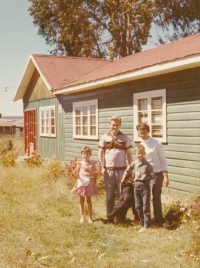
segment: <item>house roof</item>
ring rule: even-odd
[[[50,91],[57,88],[61,88],[64,84],[69,83],[74,80],[97,69],[98,68],[103,66],[109,63],[111,61],[93,58],[73,57],[64,56],[46,55],[31,54],[20,84],[15,94],[14,101],[23,98],[25,92],[28,86],[34,71],[37,69],[44,81],[47,87]]]
[[[167,44],[125,57],[118,60],[109,64],[103,66],[96,70],[91,73],[85,75],[74,81],[65,84],[65,86],[59,89],[55,90],[54,94],[58,93],[69,93],[77,91],[90,89],[108,85],[132,80],[141,78],[184,69],[193,67],[200,66],[200,34],[195,34],[197,35],[190,36],[177,41],[172,42]]]
[[[64,94],[82,91],[115,84],[133,80],[171,72],[200,66],[200,33],[195,35],[187,37],[177,41],[173,42],[132,55],[120,59],[115,61],[111,61],[91,58],[83,58],[62,56],[42,55],[31,55],[21,81],[14,98],[15,101],[23,97],[35,69],[37,69],[51,93],[56,95],[59,94]]]

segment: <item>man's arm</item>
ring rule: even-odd
[[[129,164],[129,166],[132,162],[132,158],[131,149],[129,148],[127,149],[126,150],[127,159]]]
[[[98,155],[98,159],[101,166],[101,172],[104,176],[106,173],[106,169],[104,167],[104,149],[103,148],[99,148]]]

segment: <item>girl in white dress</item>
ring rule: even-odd
[[[79,195],[80,199],[80,211],[81,217],[80,222],[83,223],[84,221],[84,208],[85,198],[87,203],[88,209],[88,222],[92,224],[92,206],[91,197],[97,195],[99,193],[94,180],[93,177],[97,174],[96,169],[95,162],[90,160],[91,154],[92,156],[92,151],[90,147],[86,146],[81,150],[81,156],[83,160],[78,162],[77,165],[75,172],[78,177],[78,178],[72,190],[70,191],[74,194]]]

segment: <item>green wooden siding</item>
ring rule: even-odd
[[[133,110],[133,93],[142,92],[153,90],[166,89],[167,111],[167,142],[164,146],[166,154],[169,170],[170,185],[167,191],[171,191],[175,193],[186,193],[191,192],[200,193],[200,101],[200,67],[169,74],[162,75],[154,77],[121,84],[99,89],[73,94],[63,96],[63,107],[65,111],[64,120],[64,160],[69,161],[75,158],[80,158],[80,150],[85,145],[89,145],[93,150],[93,154],[92,159],[97,160],[98,146],[98,140],[91,140],[73,139],[72,106],[74,102],[89,100],[98,99],[99,119],[99,138],[110,129],[108,122],[111,116],[117,115],[122,117],[122,125],[121,130],[128,135],[132,142],[134,148],[133,133],[133,125],[134,121]]]
[[[52,158],[54,154],[56,156],[58,160],[62,161],[64,157],[64,141],[63,120],[63,113],[65,112],[59,113],[58,111],[58,107],[59,105],[62,101],[62,97],[61,97],[57,99],[55,98],[45,99],[28,103],[24,103],[24,109],[29,109],[36,108],[37,120],[37,153],[38,153],[44,158],[50,159],[51,158]],[[39,107],[51,106],[55,104],[56,122],[56,137],[44,137],[40,136],[39,121]]]

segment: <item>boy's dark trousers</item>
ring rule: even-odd
[[[144,220],[144,227],[149,227],[151,223],[150,206],[150,182],[149,180],[146,180],[142,181],[136,181],[135,184],[134,193],[135,199],[135,203],[139,218],[140,222],[143,222]]]
[[[135,197],[133,193],[132,202],[132,212],[134,216],[134,220],[139,220],[138,212],[137,211],[135,207]],[[134,193],[134,189],[135,185],[133,185],[133,191]]]
[[[134,193],[133,192],[133,185],[130,183],[124,184],[126,183],[122,184],[121,195],[119,199],[116,204],[115,204],[113,209],[111,213],[107,215],[108,218],[112,218],[116,216],[120,219],[122,220],[126,218],[126,216],[128,209],[132,207],[133,208]]]

